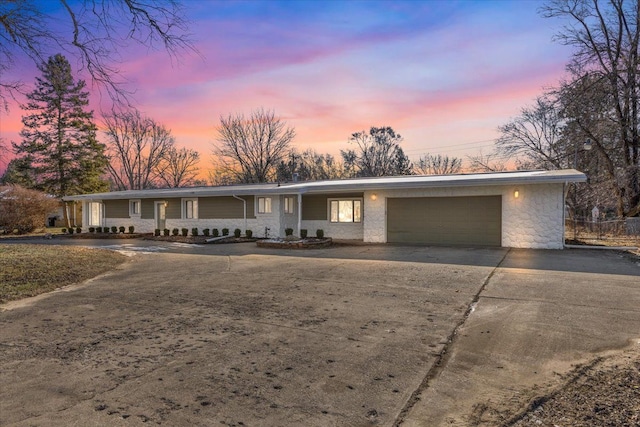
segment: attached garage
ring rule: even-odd
[[[501,246],[502,240],[502,196],[495,196],[437,197],[387,198],[387,241],[394,243],[410,243],[449,246]]]

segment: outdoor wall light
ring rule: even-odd
[[[377,200],[377,194],[373,193],[370,198],[374,201]]]
[[[517,198],[515,199],[519,198],[519,190],[516,189],[514,192],[514,198]]]

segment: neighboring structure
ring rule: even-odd
[[[188,228],[251,229],[256,237],[284,236],[286,228],[292,228],[297,236],[300,229],[307,229],[310,236],[314,236],[317,229],[323,229],[326,236],[336,239],[354,239],[363,241],[458,246],[494,246],[561,249],[564,244],[564,200],[567,183],[586,181],[586,175],[575,170],[559,170],[428,176],[405,176],[324,181],[125,191],[64,197],[66,202],[82,202],[83,222],[85,226],[133,226],[139,232],[152,232],[156,229]]]

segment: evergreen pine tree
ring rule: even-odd
[[[43,77],[37,77],[35,90],[27,95],[28,103],[21,108],[29,113],[22,118],[23,126],[21,133],[22,143],[13,145],[17,155],[29,159],[35,179],[35,188],[50,194],[58,196],[96,192],[108,190],[108,183],[101,177],[105,174],[107,163],[104,145],[98,142],[96,136],[97,128],[93,120],[93,112],[86,110],[89,102],[84,80],[74,81],[69,63],[63,55],[57,54],[39,67]]]
[[[33,188],[36,186],[36,182],[30,160],[28,156],[21,157],[12,159],[8,164],[4,175],[0,179],[0,184],[5,185],[19,185],[25,188]]]

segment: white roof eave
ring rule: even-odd
[[[431,176],[405,176],[370,178],[360,178],[344,180],[289,183],[281,184],[251,185],[147,190],[131,190],[114,192],[68,196],[62,199],[66,201],[117,200],[126,199],[150,199],[228,196],[277,195],[286,194],[327,193],[342,193],[347,192],[392,189],[454,187],[521,185],[579,182],[586,182],[587,178],[585,174],[576,170],[509,172]]]

